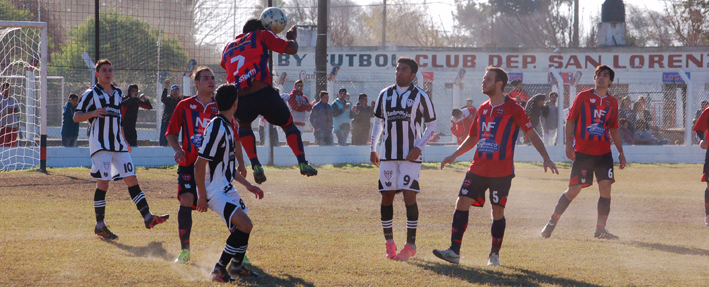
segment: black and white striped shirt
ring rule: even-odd
[[[397,91],[397,86],[393,85],[381,91],[375,102],[374,112],[374,116],[384,121],[384,134],[382,140],[384,152],[379,152],[380,160],[405,160],[410,150],[416,147],[422,149],[429,138],[422,138],[423,132],[423,124],[437,121],[436,118],[434,107],[428,94],[420,88],[411,84],[407,90],[401,94]],[[426,133],[431,134],[435,131],[431,130]],[[420,156],[417,161],[421,160]]]
[[[208,195],[213,192],[220,191],[226,192],[231,189],[235,171],[235,140],[234,131],[231,124],[223,115],[219,114],[209,122],[204,133],[203,143],[199,149],[199,157],[209,161],[205,182]]]
[[[122,90],[113,86],[113,93],[109,94],[98,84],[84,92],[75,110],[85,113],[90,112],[98,109],[105,108],[107,112],[103,118],[99,117],[95,117],[88,120],[88,130],[90,153],[92,155],[99,151],[104,150],[114,152],[129,152],[124,139],[121,135],[121,112],[120,108],[123,94]]]

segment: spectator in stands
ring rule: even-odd
[[[542,123],[542,117],[548,116],[549,112],[549,107],[545,105],[545,101],[546,95],[542,94],[537,94],[528,101],[525,110],[526,114],[530,117],[530,122],[539,136],[544,134]]]
[[[466,104],[461,108],[472,108],[470,107],[474,108],[473,103],[473,102],[472,98],[467,98],[466,100]]]
[[[556,145],[557,139],[558,117],[558,108],[557,104],[558,94],[555,92],[551,92],[549,95],[549,100],[545,104],[546,109],[548,111],[546,115],[543,115],[544,119],[544,141],[546,145]]]
[[[333,116],[334,132],[337,137],[338,141],[338,145],[342,146],[346,145],[347,138],[348,138],[351,126],[350,125],[350,111],[351,103],[347,100],[348,94],[346,89],[341,88],[338,93],[338,99],[335,100],[332,105]]]
[[[653,119],[652,115],[645,107],[645,100],[641,96],[633,105],[633,111],[631,115],[630,122],[634,128],[633,132],[637,133],[640,120],[647,123],[651,123]]]
[[[452,109],[451,126],[451,131],[453,135],[456,139],[459,146],[467,137],[471,126],[472,125],[466,124],[466,118],[468,118],[470,113],[468,109]]]
[[[662,145],[670,143],[668,139],[659,140],[654,136],[651,130],[648,122],[643,120],[639,120],[636,127],[635,144],[640,145]]]
[[[4,82],[0,87],[0,92],[2,95],[2,99],[0,99],[0,147],[13,147],[17,145],[18,128],[17,117],[20,112],[20,107],[16,98],[10,95],[10,85],[8,82]]]
[[[334,145],[332,132],[333,128],[333,108],[328,104],[329,96],[326,91],[321,91],[319,95],[320,101],[313,106],[310,119],[311,125],[313,127],[316,144],[321,145]]]
[[[139,90],[137,85],[133,84],[128,87],[128,93],[124,96],[121,104],[122,120],[122,125],[124,133],[124,136],[128,144],[132,147],[137,147],[137,136],[136,125],[139,107],[149,110],[153,109],[149,100],[141,93],[139,97]]]
[[[463,113],[464,115],[467,114],[467,116],[463,118],[463,124],[469,129],[473,122],[473,120],[476,114],[476,109],[473,105],[473,101],[471,98],[467,98],[469,99],[466,99],[466,105],[460,109],[462,113],[465,110],[467,110],[467,113]]]
[[[373,107],[368,104],[368,95],[361,93],[358,97],[358,102],[352,109],[350,116],[352,119],[352,145],[366,145],[371,136],[371,120],[373,116]]]
[[[293,121],[296,127],[302,132],[306,124],[306,119],[309,112],[313,109],[307,97],[303,93],[303,81],[299,79],[300,80],[295,81],[294,88],[289,95],[288,104],[291,110]]]
[[[619,100],[620,103],[619,108],[619,118],[623,118],[627,120],[632,119],[634,115],[633,112],[632,107],[632,103],[629,96],[625,95],[626,96],[622,96]],[[629,123],[629,130],[634,133],[634,126],[632,126],[633,125]]]
[[[622,117],[619,121],[619,126],[621,134],[622,142],[625,145],[633,145],[635,142],[634,133],[630,130],[629,125],[630,127],[630,123],[627,119],[623,118]]]
[[[69,95],[67,103],[63,106],[63,118],[61,131],[62,141],[62,147],[76,147],[79,130],[79,123],[73,121],[73,117],[77,106],[79,102],[79,98],[77,94],[73,93]]]
[[[508,94],[511,98],[515,99],[518,103],[524,107],[526,106],[527,101],[529,101],[530,97],[528,93],[523,89],[524,85],[521,80],[517,79],[513,80],[510,84],[510,85],[515,88]]]
[[[177,105],[183,98],[179,85],[174,85],[170,86],[170,80],[166,80],[164,84],[164,88],[162,92],[161,100],[164,105],[163,116],[162,114],[160,136],[159,142],[160,146],[168,146],[167,140],[165,136],[170,120],[175,109]],[[168,94],[168,87],[169,89],[169,97]]]

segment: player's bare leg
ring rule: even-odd
[[[560,218],[571,202],[581,191],[583,185],[577,184],[568,187],[566,191],[561,195],[555,208],[555,210],[551,217],[549,221],[541,232],[541,236],[545,238],[549,238],[550,237]]]
[[[407,212],[407,239],[406,243],[402,249],[393,259],[403,261],[407,260],[411,257],[416,254],[416,247],[415,243],[417,226],[418,220],[418,208],[416,200],[416,192],[412,190],[404,190],[402,191]]]
[[[393,202],[395,197],[396,191],[390,190],[386,190],[381,192],[382,199],[381,200],[381,222],[385,238],[386,256],[389,259],[393,259],[396,255],[397,248],[393,238]]]
[[[608,216],[610,212],[611,196],[611,186],[613,182],[612,180],[602,180],[598,182],[600,195],[598,202],[598,217],[597,221],[596,230],[593,237],[604,239],[618,239],[618,236],[610,233],[606,228],[606,223]]]
[[[165,222],[169,218],[168,214],[157,216],[152,214],[149,209],[149,206],[145,197],[145,195],[140,188],[136,176],[128,176],[122,179],[128,187],[128,190],[131,197],[137,208],[143,217],[146,228],[150,229],[157,225]]]

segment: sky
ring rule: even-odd
[[[410,3],[427,3],[429,8],[432,6],[436,8],[428,9],[433,15],[435,19],[445,26],[449,27],[454,24],[450,13],[455,9],[455,0],[406,0]],[[580,22],[582,29],[588,31],[587,27],[591,27],[591,15],[600,15],[601,6],[605,0],[580,0],[579,2]],[[660,11],[663,9],[665,0],[623,0],[626,5],[630,4],[641,7],[646,7],[651,10]],[[382,1],[362,0],[352,0],[357,4],[361,5],[376,4],[382,3]],[[478,2],[488,2],[485,0],[478,0]]]

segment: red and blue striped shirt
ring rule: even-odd
[[[236,85],[239,90],[253,86],[253,81],[257,80],[265,83],[271,86],[272,82],[271,72],[268,67],[269,57],[269,49],[283,55],[288,44],[288,41],[281,39],[270,31],[259,30],[252,32],[238,35],[235,40],[227,44],[223,51],[221,65],[227,72],[227,82]]]
[[[574,150],[585,154],[594,155],[603,155],[611,152],[609,129],[618,129],[618,103],[616,99],[609,94],[602,96],[597,94],[591,89],[579,93],[572,104],[567,120],[571,120],[576,122],[574,130]]]

